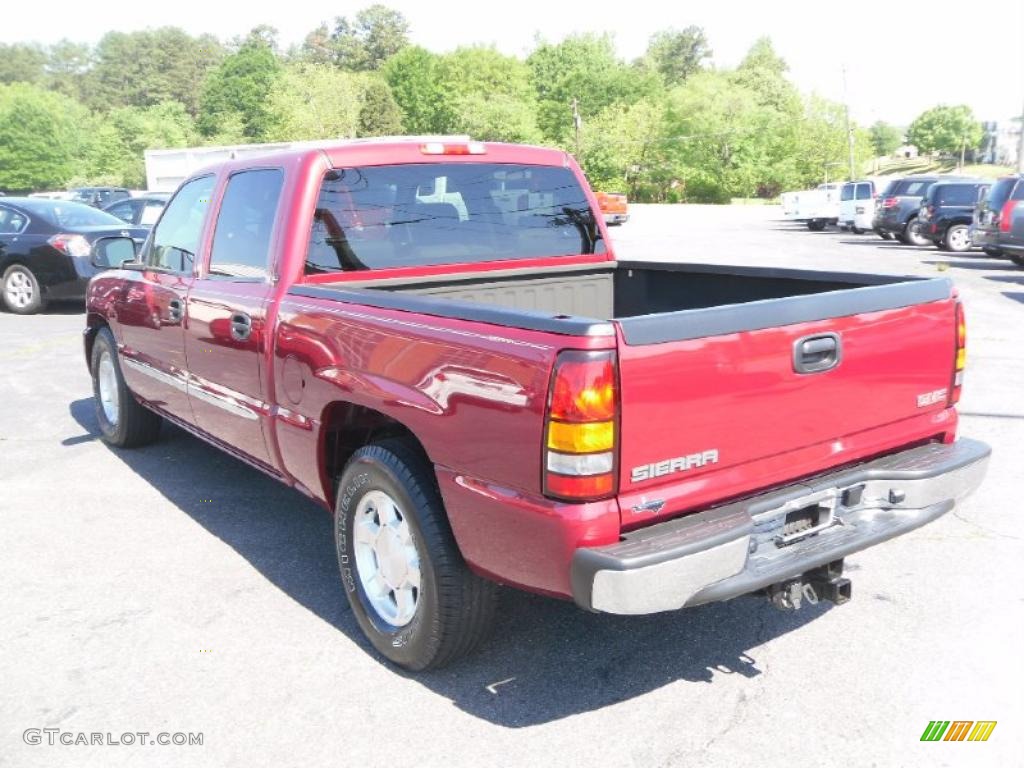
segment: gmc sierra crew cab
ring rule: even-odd
[[[936,520],[981,482],[989,447],[957,436],[957,411],[965,358],[964,310],[949,280],[616,259],[597,201],[572,157],[556,149],[429,138],[341,142],[231,161],[197,173],[179,186],[137,257],[131,240],[108,238],[94,247],[95,264],[116,267],[91,279],[84,344],[102,437],[123,449],[150,443],[168,420],[318,501],[332,511],[341,583],[361,628],[382,656],[410,670],[439,666],[467,653],[483,639],[495,609],[496,583],[572,600],[588,611],[645,615],[764,591],[777,606],[790,609],[820,598],[842,603],[850,594],[843,557]]]

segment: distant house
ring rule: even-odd
[[[1021,130],[1021,122],[1017,120],[1004,120],[1002,121],[986,121],[982,123],[984,134],[977,157],[979,162],[984,163],[1014,166],[1017,161],[1018,144]]]

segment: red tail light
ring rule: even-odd
[[[960,399],[966,359],[966,329],[964,309],[962,303],[958,301],[955,305],[955,322],[956,326],[955,335],[956,344],[955,349],[953,377],[950,390],[949,405],[955,405]]]
[[[602,499],[614,495],[616,488],[618,409],[618,394],[615,353],[611,351],[603,352],[565,351],[558,356],[552,376],[545,429],[544,468],[544,495],[564,500],[581,501]]]
[[[892,208],[898,206],[899,202],[898,198],[894,197],[889,197],[882,200],[882,207],[887,209]]]
[[[1019,201],[1015,200],[1008,200],[1001,209],[998,220],[999,226],[999,231],[1007,233],[1011,231],[1012,219],[1013,212],[1016,206]]]
[[[47,242],[53,247],[63,253],[74,257],[85,258],[89,257],[91,253],[91,246],[84,236],[77,234],[72,234],[62,233],[51,236]]]

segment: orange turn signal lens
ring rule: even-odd
[[[614,421],[580,423],[567,423],[551,421],[548,426],[547,446],[551,449],[567,453],[590,453],[613,450],[615,435]]]

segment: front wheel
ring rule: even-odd
[[[1018,266],[1024,267],[1024,253],[1009,253],[1008,256],[1011,261]]]
[[[943,242],[947,249],[953,252],[967,252],[972,246],[971,238],[968,226],[963,224],[950,226],[947,231]]]
[[[823,220],[811,220],[807,222],[807,228],[812,231],[823,231],[826,226],[826,222]]]
[[[876,231],[880,238],[884,240],[892,240],[893,236],[891,233],[882,231]]]
[[[346,465],[339,482],[335,515],[335,541],[343,586],[357,622],[376,650],[393,663],[414,671],[440,667],[474,650],[488,633],[495,613],[495,585],[469,572],[452,535],[431,464],[418,448],[406,440],[392,439],[358,449]]]
[[[20,264],[13,264],[3,273],[3,301],[8,310],[13,313],[25,315],[32,314],[40,311],[46,306],[38,280],[29,268]]]
[[[103,441],[109,444],[125,448],[139,447],[153,442],[158,438],[163,418],[139,404],[128,388],[121,371],[114,338],[109,328],[103,327],[97,333],[92,347],[91,365],[95,410]]]

